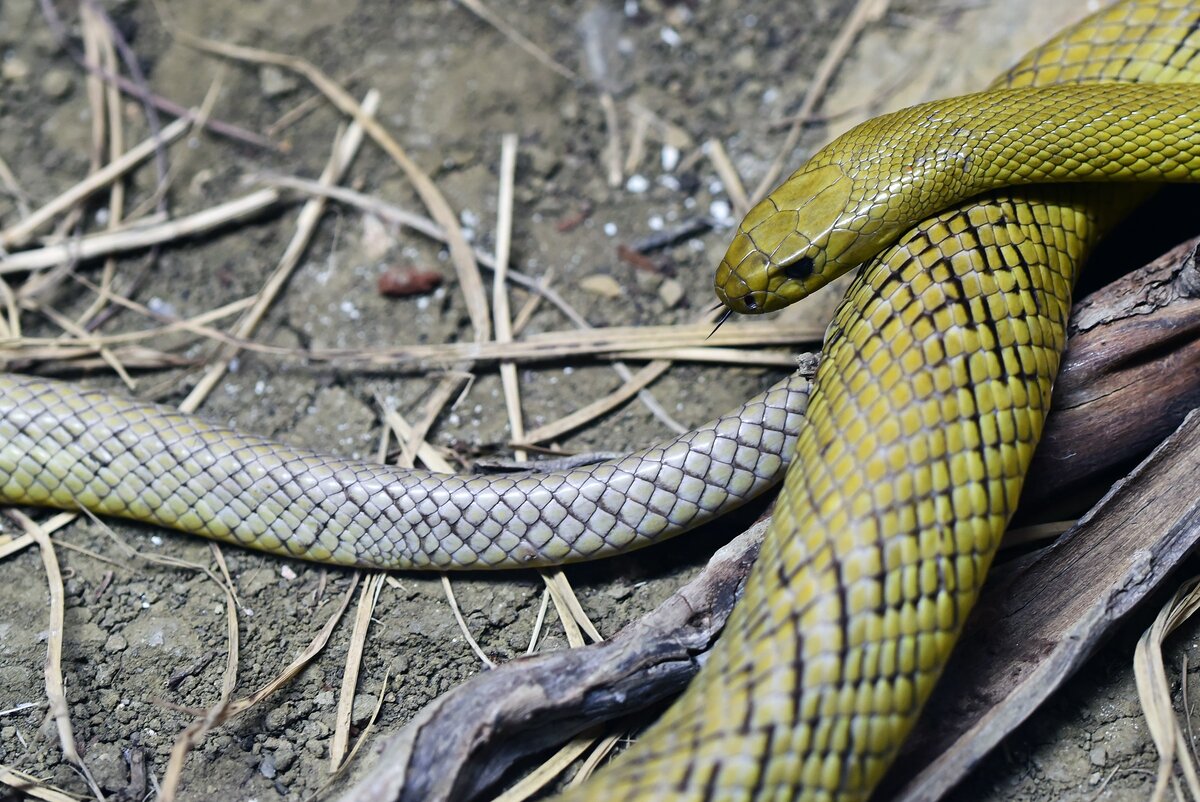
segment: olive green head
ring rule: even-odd
[[[717,271],[716,292],[721,301],[732,310],[743,313],[761,313],[777,310],[805,297],[873,255],[873,250],[863,251],[863,242],[852,221],[857,210],[852,203],[853,182],[837,165],[826,165],[811,170],[801,169],[776,189],[746,215]]]

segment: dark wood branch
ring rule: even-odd
[[[1189,410],[1200,407],[1200,267],[1197,263],[1197,239],[1177,247],[1151,264],[1111,284],[1074,306],[1070,327],[1068,351],[1054,390],[1051,416],[1028,477],[1021,505],[1032,509],[1148,452],[1178,426]]]
[[[476,799],[518,759],[558,746],[596,723],[638,711],[680,692],[698,669],[697,657],[710,649],[724,624],[758,551],[768,521],[761,521],[715,553],[701,574],[644,618],[626,627],[610,640],[589,646],[514,660],[477,677],[428,704],[404,729],[378,743],[371,771],[341,799],[345,802],[381,802],[389,799],[416,802],[456,802]]]
[[[1194,541],[1198,482],[1197,420],[1193,418],[1118,487],[1044,559],[987,585],[982,603],[967,627],[989,631],[956,657],[951,674],[961,683],[937,690],[936,713],[923,719],[922,733],[905,764],[910,771],[929,765],[910,789],[950,788],[991,746],[973,748],[965,733],[985,732],[988,744],[994,744],[1049,693],[1054,681],[1062,682],[1096,646],[1120,616],[1161,581]],[[698,657],[714,643],[758,550],[765,524],[760,523],[717,553],[702,574],[649,615],[604,644],[517,660],[480,676],[433,702],[400,732],[378,743],[373,766],[341,802],[472,800],[478,797],[519,759],[560,744],[598,722],[635,712],[678,692],[698,669]],[[1200,312],[1195,249],[1200,239],[1178,249],[1079,304],[1072,320],[1073,337],[1055,399],[1063,408],[1051,416],[1030,484],[1078,482],[1147,450],[1177,426],[1190,406],[1200,406],[1197,346]],[[1009,712],[991,713],[992,701],[1004,699]],[[937,758],[952,743],[954,757]],[[997,654],[1012,654],[1011,662],[997,661]],[[910,790],[908,799],[928,798]],[[1068,634],[1070,649],[1058,646]],[[1020,680],[1036,675],[1033,686]]]

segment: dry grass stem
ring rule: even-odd
[[[744,216],[749,209],[751,204],[740,176],[728,155],[723,145],[719,140],[711,139],[704,143],[703,151],[712,164],[733,206],[733,216],[738,219]]]
[[[92,173],[86,178],[5,230],[0,231],[0,250],[11,250],[27,243],[42,226],[100,189],[111,184],[154,153],[156,148],[172,143],[184,135],[191,126],[191,121],[180,119],[163,129],[159,138],[151,138],[140,143],[104,167]],[[4,272],[11,272],[6,260]]]
[[[661,376],[672,364],[667,361],[653,361],[641,368],[629,381],[624,383],[616,390],[570,414],[525,433],[524,437],[518,441],[514,440],[515,445],[530,445],[552,441],[571,431],[575,430],[625,404],[641,390]]]
[[[548,587],[543,589],[539,609],[531,633],[529,643],[525,653],[528,655],[535,652],[544,624],[550,600],[550,592]]]
[[[596,643],[604,639],[583,610],[562,568],[544,568],[541,573],[557,612],[566,632],[570,647],[575,648],[585,645],[584,634],[588,635]]]
[[[600,96],[600,103],[605,119],[605,127],[608,139],[605,149],[605,160],[607,164],[607,180],[610,187],[616,188],[621,186],[623,182],[623,163],[619,116],[613,95],[608,91],[601,91]]]
[[[378,572],[369,575],[361,591],[346,656],[330,748],[330,772],[337,772],[349,745],[349,733],[352,722],[353,704],[372,615],[379,598],[385,574]]]
[[[1166,673],[1162,650],[1165,639],[1200,608],[1200,576],[1184,583],[1160,611],[1154,622],[1138,641],[1133,664],[1139,699],[1153,740],[1159,755],[1159,764],[1152,800],[1159,802],[1165,798],[1169,781],[1176,781],[1174,767],[1179,766],[1193,800],[1200,799],[1200,776],[1185,734],[1175,713],[1172,700],[1171,685]],[[1182,682],[1188,681],[1185,673]]]
[[[795,366],[795,354],[760,350],[696,346],[664,349],[651,349],[644,351],[616,351],[611,358],[634,361],[647,359],[715,364],[722,364],[770,367],[791,368]],[[814,338],[806,341],[816,344],[820,341]]]
[[[707,324],[694,324],[595,328],[537,333],[509,344],[483,343],[454,343],[400,346],[381,349],[328,349],[309,351],[290,349],[262,349],[268,352],[301,356],[318,361],[331,361],[343,366],[374,366],[405,369],[447,367],[466,362],[497,362],[503,360],[524,363],[621,354],[626,358],[653,359],[671,349],[696,348],[692,356],[701,357],[713,349],[746,346],[762,347],[769,346],[791,347],[797,344],[818,342],[823,334],[823,327],[805,322],[756,322],[722,326],[715,334]],[[627,382],[633,374],[624,377]]]
[[[567,784],[568,789],[578,787],[588,780],[599,766],[602,761],[606,758],[625,735],[621,733],[613,733],[599,740],[594,748],[580,766],[577,772]]]
[[[506,276],[509,264],[513,215],[513,194],[518,142],[517,135],[509,133],[502,136],[501,151],[500,182],[498,195],[495,258],[495,271],[493,279],[492,312],[496,344],[503,344],[513,342],[511,315],[506,285]],[[524,440],[524,426],[516,364],[502,360],[499,366],[500,375],[509,424],[510,438],[514,441]],[[524,451],[518,451],[515,458],[521,462],[528,458]]]
[[[176,319],[164,325],[138,330],[107,335],[85,332],[69,341],[72,346],[87,346],[98,349],[116,345],[135,343],[147,340],[161,341],[163,337],[186,333],[200,338],[237,345],[241,343],[209,325],[250,308],[256,302],[256,296],[251,296],[199,314],[190,318]],[[0,352],[10,349],[47,348],[62,344],[61,338],[15,337],[0,338]],[[152,311],[143,305],[120,296],[109,295],[110,301],[151,319],[161,321],[170,319]],[[84,286],[94,286],[82,279]],[[16,356],[17,351],[12,351],[11,356]]]
[[[33,535],[28,532],[19,536],[0,535],[0,560],[21,551],[36,543]],[[57,513],[49,519],[39,524],[41,531],[49,535],[61,529],[76,519],[76,515],[72,513]]]
[[[205,52],[236,60],[259,64],[270,64],[294,71],[304,76],[340,110],[353,118],[380,147],[397,163],[408,178],[432,217],[446,233],[452,261],[456,270],[477,341],[486,342],[490,336],[486,295],[472,249],[465,238],[456,216],[436,185],[413,161],[382,125],[364,111],[348,93],[314,65],[302,59],[258,49],[207,40],[173,28],[180,41]]]
[[[577,80],[578,76],[575,72],[554,59],[544,49],[537,45],[479,0],[458,0],[461,5],[495,28],[503,35],[538,61],[567,80]]]
[[[398,411],[385,405],[381,399],[377,399],[383,414],[384,421],[394,432],[398,442],[406,446],[410,443],[417,443],[410,458],[403,454],[397,463],[405,467],[411,467],[415,458],[421,461],[429,470],[445,473],[453,473],[454,469],[450,462],[441,455],[436,448],[423,440],[418,441],[413,437],[414,429]]]
[[[1007,549],[1056,538],[1068,530],[1077,523],[1077,519],[1047,522],[1008,530],[1004,533],[1000,548]]]
[[[797,144],[805,122],[810,118],[826,91],[837,69],[848,54],[854,42],[865,26],[882,18],[887,10],[890,0],[858,0],[857,4],[845,21],[817,69],[795,116],[795,120],[788,132],[777,156],[755,190],[751,200],[755,203],[765,197],[778,181],[786,161]]]
[[[298,215],[296,229],[276,268],[258,294],[254,305],[234,327],[233,334],[239,338],[249,337],[255,330],[300,261],[325,210],[325,200],[315,196],[306,202]],[[341,135],[335,138],[331,156],[320,177],[319,183],[327,185],[340,181],[357,153],[362,142],[363,128],[355,122]],[[225,375],[238,350],[228,347],[210,365],[203,376],[180,406],[183,411],[194,412]],[[362,110],[368,119],[376,112],[380,99],[379,93],[372,90],[364,99]]]
[[[182,773],[184,761],[189,751],[200,742],[208,731],[249,710],[294,678],[325,648],[334,629],[347,608],[358,585],[359,577],[355,575],[339,607],[326,622],[322,629],[299,656],[290,663],[279,675],[248,697],[211,708],[204,717],[192,722],[177,738],[173,746],[158,798],[164,802],[171,802],[174,798]]]
[[[570,741],[532,772],[505,792],[496,797],[492,802],[523,802],[541,790],[592,746],[597,740],[596,730],[589,730]]]
[[[221,548],[216,542],[210,542],[209,547],[223,579],[222,588],[226,591],[227,653],[226,665],[222,678],[222,685],[218,705],[224,705],[230,700],[236,687],[240,647],[238,612],[241,606],[236,593],[236,585],[230,573]]]
[[[142,226],[129,226],[114,232],[100,232],[69,241],[11,254],[0,259],[0,275],[53,267],[65,261],[86,261],[102,256],[142,249],[207,232],[233,222],[247,219],[278,203],[280,199],[279,190],[264,189],[192,214],[165,222]]]
[[[0,156],[0,182],[8,194],[14,199],[19,214],[22,218],[29,217],[31,200],[20,185],[15,175],[5,160]]]
[[[458,603],[449,576],[445,573],[441,573],[440,577],[443,590],[457,624],[472,652],[477,656],[487,669],[493,669],[497,664],[488,657],[471,632]]]
[[[0,765],[0,782],[21,796],[14,797],[41,800],[45,802],[77,802],[85,797],[73,795],[55,788],[29,774],[8,766]]]
[[[78,753],[65,692],[62,669],[62,650],[65,608],[65,594],[58,562],[48,533],[32,520],[18,510],[12,510],[8,513],[37,543],[41,553],[43,565],[47,578],[50,601],[47,643],[47,654],[44,665],[45,686],[51,714],[55,722],[64,759],[79,770],[95,797],[101,801],[105,798],[83,759]]]

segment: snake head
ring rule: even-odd
[[[812,169],[801,168],[752,209],[743,220],[717,271],[716,292],[721,301],[732,310],[743,313],[760,313],[778,310],[805,297],[872,256],[879,248],[864,242],[851,221],[857,206],[852,202],[854,183],[838,165],[826,164]]]

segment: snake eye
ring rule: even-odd
[[[788,264],[783,267],[783,272],[788,279],[800,281],[804,280],[813,275],[815,266],[812,257],[804,256],[792,263]]]
[[[757,310],[759,305],[757,301],[752,297],[747,296],[744,300],[744,304],[747,310],[753,311]]]

